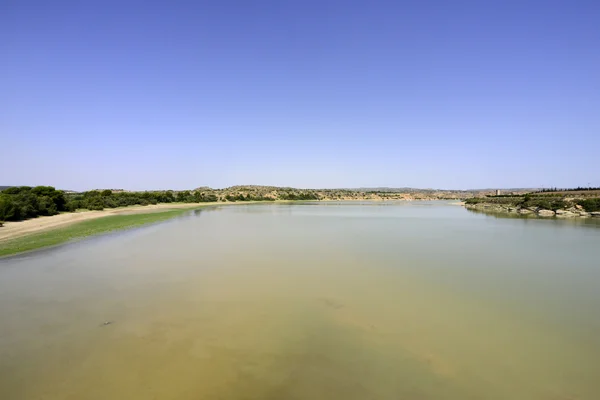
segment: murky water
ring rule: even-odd
[[[102,237],[30,255],[0,261],[0,399],[345,399],[460,399],[563,400],[600,399],[600,228],[591,222],[494,218],[442,203],[365,204],[239,205],[206,210],[160,225]]]

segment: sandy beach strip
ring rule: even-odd
[[[137,205],[133,206],[108,209],[97,211],[81,211],[69,213],[63,213],[52,216],[44,216],[23,221],[9,222],[5,222],[3,227],[0,227],[0,241],[14,238],[24,236],[29,234],[66,226],[75,223],[107,216],[116,215],[158,212],[173,209],[190,208],[197,208],[209,205],[221,204],[223,203],[161,203],[161,204],[142,206]]]

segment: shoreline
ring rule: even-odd
[[[4,222],[4,226],[0,227],[0,243],[6,241],[36,233],[46,232],[52,230],[69,226],[77,223],[115,215],[147,214],[164,211],[182,209],[192,209],[211,205],[228,204],[226,203],[210,202],[212,203],[165,203],[143,206],[139,205],[107,209],[99,211],[84,210],[73,212],[66,212],[51,216],[45,216],[19,221],[12,221]]]
[[[134,228],[154,223],[162,222],[180,216],[188,211],[209,207],[274,203],[284,204],[294,202],[285,200],[271,201],[256,201],[188,203],[166,203],[144,206],[133,206],[95,211],[86,210],[7,223],[0,230],[0,261],[4,258],[58,246],[93,236]]]
[[[583,208],[575,206],[564,209],[560,209],[552,210],[534,206],[526,207],[508,204],[499,204],[482,202],[475,204],[463,204],[466,209],[476,210],[481,212],[500,213],[504,213],[508,215],[522,215],[536,217],[543,219],[554,218],[600,218],[600,212],[586,212]]]

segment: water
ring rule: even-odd
[[[237,205],[204,210],[163,224],[88,240],[31,255],[0,260],[0,399],[320,399],[447,399],[576,400],[600,398],[600,229],[594,222],[494,218],[440,202],[283,205]]]

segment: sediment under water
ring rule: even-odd
[[[169,222],[0,261],[0,398],[5,399],[448,399],[597,399],[600,392],[600,228],[591,223],[581,226],[568,221],[493,218],[439,202],[403,203],[252,205],[206,209]]]

